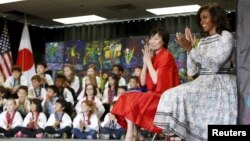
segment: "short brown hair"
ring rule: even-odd
[[[27,95],[28,93],[28,87],[23,85],[19,86],[19,88],[17,90],[17,92],[22,89],[22,90],[26,91]]]
[[[21,73],[22,72],[22,68],[20,66],[14,65],[11,70],[11,72],[17,71]]]
[[[96,65],[92,64],[91,63],[88,67],[89,70],[91,68],[96,71],[97,69]]]
[[[34,81],[32,80],[36,80],[40,82],[42,81],[41,77],[39,75],[36,75],[32,76],[31,80]]]

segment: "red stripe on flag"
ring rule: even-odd
[[[11,69],[12,65],[10,64],[12,64],[12,60],[9,59],[7,54],[5,55],[1,55],[0,62],[0,69],[2,76],[4,80],[8,77],[11,76]]]
[[[12,57],[10,47],[8,31],[6,20],[4,26],[2,33],[0,37],[0,71],[4,80],[8,77],[11,76],[12,61]]]
[[[2,65],[0,65],[0,71],[3,78],[4,81],[6,78],[6,77],[3,71]]]
[[[6,59],[5,56],[7,55],[4,55],[3,58],[4,64],[7,70],[8,75],[12,74],[11,73],[11,68],[9,68],[8,62],[10,61],[8,57]]]

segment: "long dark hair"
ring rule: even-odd
[[[201,36],[203,37],[208,36],[208,33],[204,31],[200,23],[201,22],[201,18],[200,15],[202,11],[207,10],[210,14],[212,22],[216,25],[216,32],[219,34],[221,34],[223,30],[228,30],[230,29],[229,22],[227,18],[227,16],[225,10],[217,3],[209,3],[201,7],[200,8],[197,13],[197,22],[201,30]]]
[[[72,108],[72,104],[70,102],[64,101],[66,100],[62,98],[58,98],[60,99],[57,99],[56,103],[62,104],[61,105],[61,107],[64,107],[63,112],[67,113],[67,114],[71,115],[72,111],[71,106]]]
[[[119,85],[119,78],[116,74],[112,73],[108,76],[114,79],[115,81],[115,96],[117,96],[118,89]],[[111,86],[109,83],[108,87],[111,88]]]
[[[167,30],[160,26],[154,28],[150,31],[149,38],[157,34],[157,33],[161,36],[164,43],[163,47],[167,49],[168,47],[169,38],[169,34]]]
[[[42,112],[43,110],[41,103],[42,102],[38,99],[32,99],[30,103],[32,104],[32,103],[36,105],[36,109],[38,113]]]
[[[87,88],[87,86],[90,86],[88,85],[92,86],[94,92],[93,99],[94,99],[97,94],[97,89],[95,85],[91,84],[87,84],[84,91],[84,96],[88,97],[87,96],[87,92],[86,94]]]

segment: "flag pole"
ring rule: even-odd
[[[26,67],[25,66],[25,53],[24,55],[25,52],[23,50],[22,55],[22,68]],[[24,26],[23,31],[24,29],[27,21],[26,17],[26,13],[24,13]],[[23,35],[23,32],[22,33]],[[21,38],[21,40],[22,40],[22,39]],[[23,71],[23,70],[22,69],[22,71]]]

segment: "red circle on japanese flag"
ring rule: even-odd
[[[33,55],[31,51],[29,49],[25,48],[23,49],[21,49],[18,53],[17,62],[15,63],[23,69],[22,71],[26,71],[30,69],[31,69],[31,68],[34,64]]]

